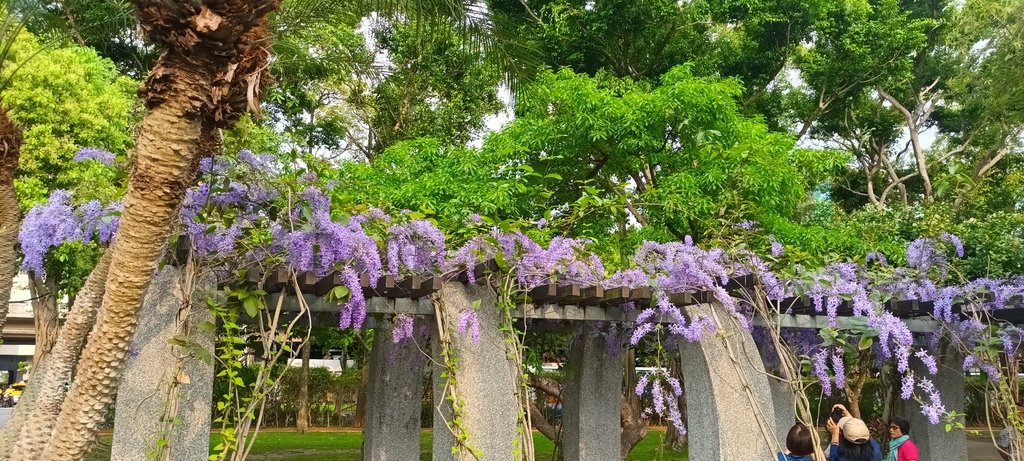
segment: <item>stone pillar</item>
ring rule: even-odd
[[[380,461],[393,460],[397,461],[419,459],[420,446],[421,409],[423,398],[423,390],[426,353],[429,349],[422,331],[414,331],[414,335],[397,343],[393,341],[393,323],[383,320],[376,326],[372,348],[367,391],[367,404],[364,422],[362,455],[364,460]],[[418,318],[415,325],[422,328],[423,320]]]
[[[454,379],[458,393],[455,397],[461,408],[460,424],[468,437],[468,444],[479,453],[481,461],[507,461],[517,459],[533,459],[533,453],[524,454],[521,448],[517,428],[519,405],[516,398],[517,371],[509,359],[511,348],[499,330],[501,315],[496,306],[496,298],[493,288],[486,286],[448,282],[443,285],[438,301],[443,319],[439,319],[450,333],[451,342],[450,347],[456,362],[454,376],[448,377],[445,367],[434,366],[434,401],[433,460],[474,461],[473,455],[466,453],[452,454],[452,447],[456,445],[455,437],[446,422],[452,422],[452,404],[444,390],[447,379]],[[479,325],[479,341],[474,341],[469,331],[460,335],[456,327],[461,311],[472,308],[476,302]],[[444,364],[438,335],[433,335],[434,362]],[[441,411],[435,410],[440,403]]]
[[[956,429],[946,432],[944,424],[930,424],[927,417],[923,415],[917,401],[910,399],[903,402],[903,414],[909,421],[911,426],[909,435],[920,450],[921,460],[964,461],[968,460],[966,435],[965,431]],[[947,409],[963,412],[965,405],[965,375],[962,369],[963,357],[948,347],[942,357],[936,357],[939,372],[935,375],[929,375],[926,367],[915,356],[910,359],[911,368],[915,375],[925,377],[932,381],[939,393],[942,402]]]
[[[189,350],[201,349],[213,355],[215,333],[199,326],[213,320],[204,298],[214,286],[210,277],[199,277],[191,294],[182,293],[181,269],[168,265],[153,278],[139,314],[139,323],[126,362],[117,395],[115,422],[111,461],[151,459],[161,439],[167,440],[172,461],[204,461],[208,459],[209,438],[211,419],[213,364],[209,357],[201,358]],[[176,336],[187,338],[188,347],[174,346],[169,341]],[[188,316],[180,318],[185,308]]]
[[[796,422],[795,397],[788,383],[769,377],[768,381],[775,413],[775,435],[780,444],[784,446],[789,431]]]
[[[689,457],[694,460],[757,461],[772,459],[779,447],[765,439],[776,436],[776,420],[772,395],[760,356],[751,335],[731,320],[728,313],[718,304],[700,304],[686,307],[689,317],[714,315],[718,320],[719,327],[715,334],[695,343],[683,341],[681,347],[688,425]]]
[[[563,456],[565,460],[605,460],[612,454],[620,452],[620,403],[622,398],[623,360],[621,355],[611,354],[606,351],[604,338],[584,332],[576,337],[569,353],[567,374],[562,396],[563,407],[562,428],[562,440]]]

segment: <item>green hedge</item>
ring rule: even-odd
[[[309,379],[310,424],[314,427],[348,427],[352,425],[360,379],[360,370],[353,369],[337,375],[324,368],[309,368]],[[294,427],[297,418],[301,368],[290,367],[285,370],[278,387],[268,398],[261,427]],[[224,395],[227,390],[226,380],[222,377],[216,377],[214,384],[214,394],[213,411],[216,416],[216,404],[218,397]],[[241,372],[244,382],[253,382],[256,374],[255,368],[245,367]]]

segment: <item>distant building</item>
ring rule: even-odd
[[[6,373],[7,377],[6,381],[0,381],[0,385],[6,386],[23,378],[24,371],[19,371],[19,363],[26,362],[31,362],[35,351],[35,332],[28,278],[27,274],[19,273],[14,280],[7,319],[0,333],[0,374]]]

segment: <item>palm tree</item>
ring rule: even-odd
[[[70,381],[84,343],[95,322],[109,270],[111,252],[103,255],[79,292],[51,350],[34,368],[31,383],[16,406],[14,415],[0,431],[0,459],[8,459],[11,453],[16,453],[23,459],[35,459],[50,437],[63,401],[66,382]]]
[[[60,394],[47,386],[39,390],[39,416],[31,426],[36,433],[18,445],[29,459],[81,459],[89,449],[98,426],[115,395],[123,361],[135,330],[137,313],[159,260],[163,257],[171,228],[187,188],[193,183],[200,158],[220,150],[219,129],[230,127],[244,111],[256,108],[265,85],[270,49],[270,31],[267,13],[278,8],[281,0],[132,0],[143,33],[161,52],[141,93],[147,107],[133,151],[133,165],[118,235],[104,259],[109,261],[109,272],[104,275],[106,260],[90,277],[88,298],[100,299],[101,320],[95,325],[76,368],[77,377],[54,418]],[[58,364],[45,373],[50,377],[66,375],[94,313],[86,301],[72,309],[75,328],[64,333],[61,358],[69,363]],[[414,15],[458,17],[468,33],[481,30],[479,24],[470,20],[475,13],[460,2],[440,0],[416,5]],[[424,8],[428,4],[448,6]]]
[[[18,269],[17,236],[20,225],[19,206],[14,187],[13,178],[19,162],[22,139],[21,129],[15,125],[4,108],[0,106],[0,331],[2,329],[7,317],[10,296],[14,278]],[[22,22],[14,15],[3,9],[0,13],[3,17],[0,21],[0,73],[9,65],[11,49],[22,28]],[[10,80],[9,74],[0,84],[0,101],[2,101],[2,91]]]
[[[265,73],[269,56],[269,37],[267,13],[279,7],[279,0],[211,0],[200,2],[181,0],[134,0],[133,4],[144,34],[162,51],[141,93],[147,107],[133,152],[133,165],[117,237],[109,250],[110,267],[101,304],[102,318],[91,335],[77,367],[77,376],[63,405],[47,446],[32,450],[51,460],[81,459],[87,453],[106,410],[115,395],[122,366],[135,329],[137,314],[155,269],[164,254],[171,228],[187,188],[193,184],[200,158],[216,141],[216,130],[231,126],[247,109],[258,106],[258,99],[266,83]]]

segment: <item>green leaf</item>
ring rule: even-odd
[[[186,346],[190,343],[189,339],[185,336],[181,335],[176,335],[168,340],[168,343],[172,345],[179,346]]]
[[[331,298],[340,301],[348,298],[351,292],[349,288],[345,286],[335,286],[331,291]]]
[[[870,337],[862,337],[859,343],[859,350],[866,350],[873,346],[873,342],[874,340]]]
[[[261,309],[261,304],[259,298],[253,297],[248,297],[243,300],[243,306],[247,314],[251,317],[256,317]]]

